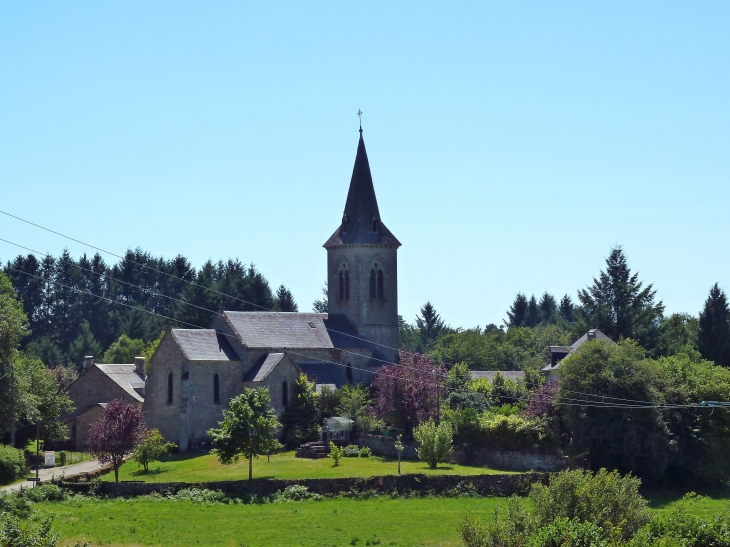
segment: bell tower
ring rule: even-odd
[[[372,342],[389,361],[394,362],[397,358],[398,334],[397,251],[401,244],[387,228],[381,220],[361,128],[360,136],[346,203],[339,227],[324,245],[328,260],[328,308],[330,314],[342,314],[351,322],[360,336]]]

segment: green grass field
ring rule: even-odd
[[[282,479],[375,476],[392,475],[397,473],[397,461],[373,456],[366,458],[342,458],[339,466],[333,466],[333,460],[327,458],[314,460],[295,457],[294,452],[283,452],[272,455],[269,462],[265,456],[253,460],[253,477]],[[146,473],[133,461],[126,462],[120,469],[120,480],[142,480],[146,482],[203,482],[248,479],[248,461],[243,461],[233,465],[221,465],[215,455],[206,455],[173,455],[160,462],[155,462],[150,465],[150,472]],[[421,461],[402,461],[401,466],[402,473],[450,474],[460,475],[501,474],[510,472],[451,464],[444,464],[433,470]],[[114,473],[107,473],[101,480],[114,481]]]
[[[460,546],[458,527],[467,511],[488,519],[496,507],[504,507],[507,498],[451,498],[393,499],[383,497],[367,500],[331,499],[317,502],[253,505],[208,505],[141,498],[130,500],[75,500],[57,503],[44,503],[35,505],[39,510],[54,515],[54,529],[62,535],[62,546],[78,539],[91,541],[94,546],[143,547],[170,546],[223,546],[227,547],[336,546],[358,545],[409,546]],[[713,512],[728,508],[729,498],[706,499],[692,508],[694,513]],[[659,510],[668,510],[677,502],[662,497],[658,502]]]

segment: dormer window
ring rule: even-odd
[[[346,214],[344,214],[342,220],[342,231],[343,233],[347,233],[348,229],[348,219]]]
[[[372,230],[373,232],[377,232],[378,230],[378,220],[376,216],[373,216],[372,219]]]

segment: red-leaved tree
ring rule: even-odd
[[[394,426],[403,430],[410,436],[414,427],[430,418],[437,418],[439,399],[443,394],[443,386],[446,376],[446,371],[443,365],[434,363],[427,355],[405,352],[400,352],[400,364],[387,365],[380,368],[373,382],[375,393],[373,411],[377,417]]]
[[[554,379],[546,381],[543,385],[533,390],[530,396],[524,413],[531,418],[536,418],[543,415],[554,416],[556,412],[553,402],[558,392],[559,386],[559,382]]]
[[[116,482],[118,482],[119,468],[123,462],[124,457],[143,441],[146,428],[143,412],[135,406],[122,400],[115,400],[107,404],[101,417],[91,425],[88,440],[89,452],[103,464],[111,463],[114,469]]]

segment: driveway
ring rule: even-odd
[[[63,476],[67,477],[95,471],[103,467],[97,460],[90,460],[81,463],[60,467],[62,466],[46,469],[40,469],[39,476],[41,482],[49,481],[54,477],[58,477]],[[22,487],[32,487],[32,482],[24,481],[0,487],[0,490],[9,491],[13,491],[18,490]],[[31,470],[26,477],[35,477],[35,470]]]

